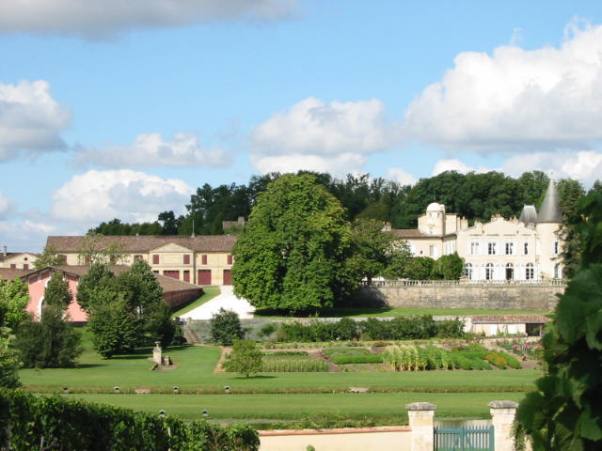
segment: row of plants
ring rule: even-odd
[[[304,352],[272,352],[272,353],[263,353],[262,371],[267,372],[325,372],[329,370],[328,364],[323,360],[314,357]]]
[[[413,371],[436,370],[440,369],[486,370],[496,367],[502,369],[510,368],[517,369],[521,368],[520,362],[515,358],[504,352],[491,351],[479,345],[471,345],[447,350],[431,345],[422,347],[410,345],[401,346],[397,344],[386,348],[382,355],[383,361],[395,371]]]
[[[399,317],[383,320],[372,318],[357,321],[347,318],[331,322],[315,320],[308,323],[303,323],[299,321],[281,324],[276,331],[275,340],[279,342],[313,342],[336,341],[365,340],[400,340],[427,339],[436,337],[445,338],[460,338],[464,337],[463,322],[457,319],[453,320],[436,321],[430,316]]]
[[[210,424],[205,421],[185,421],[169,417],[163,412],[156,416],[124,409],[65,400],[56,396],[52,397],[36,396],[18,391],[1,389],[0,397],[0,449],[22,450],[41,449],[84,450],[131,449],[166,450],[172,449],[183,450],[207,450],[250,451],[259,449],[259,438],[255,429],[245,425],[234,425],[226,427]]]
[[[329,360],[338,365],[353,364],[368,364],[383,363],[383,355],[374,353],[365,348],[345,348],[337,347],[335,348],[329,348],[322,351],[323,354],[329,358]]]
[[[524,358],[535,359],[541,359],[543,356],[543,351],[542,347],[541,342],[532,342],[522,339],[514,339],[512,340],[502,340],[497,342],[497,346],[501,347],[507,351]]]

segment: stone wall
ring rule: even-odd
[[[515,309],[536,310],[553,310],[558,300],[558,295],[564,292],[565,285],[560,283],[507,283],[492,284],[486,283],[458,283],[434,282],[405,284],[392,282],[387,282],[363,288],[362,298],[393,307],[459,308]]]

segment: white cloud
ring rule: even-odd
[[[103,149],[92,149],[80,151],[76,157],[76,161],[80,164],[91,164],[111,168],[134,167],[183,166],[220,166],[225,165],[230,161],[227,155],[222,149],[205,149],[201,147],[197,136],[186,134],[176,134],[172,141],[165,141],[159,133],[139,134],[132,145],[120,147],[116,146]]]
[[[454,65],[439,82],[430,85],[408,106],[403,128],[404,136],[452,148],[470,148],[482,151],[576,149],[602,142],[602,30],[602,26],[579,28],[571,26],[561,46],[527,50],[514,46],[497,47],[492,55],[474,52],[463,52],[456,56]]]
[[[92,170],[73,177],[53,194],[51,213],[55,219],[70,222],[90,225],[117,217],[126,222],[151,221],[156,219],[158,213],[165,210],[179,210],[189,198],[192,191],[190,187],[181,180],[164,178],[130,170],[100,171]]]
[[[573,178],[582,181],[585,185],[590,186],[595,180],[602,180],[602,152],[587,150],[574,152],[542,152],[527,154],[510,158],[506,160],[503,166],[503,171],[509,174],[517,176],[526,171],[535,170],[540,170],[549,174],[553,174],[554,178]]]
[[[416,183],[416,178],[410,173],[400,168],[390,168],[387,172],[385,178],[392,180],[402,185],[412,185]]]
[[[131,29],[153,27],[176,27],[216,21],[239,20],[273,20],[289,16],[295,9],[296,0],[115,0],[18,0],[0,2],[0,32],[10,33],[19,32],[73,34],[95,37]]]
[[[49,234],[54,233],[55,229],[52,225],[25,219],[14,221],[0,221],[0,235],[1,239],[0,246],[7,246],[9,251],[31,251],[35,252],[41,250],[46,239]]]
[[[47,151],[65,149],[66,146],[60,135],[61,131],[69,125],[70,116],[69,112],[51,97],[49,85],[46,81],[23,81],[17,84],[0,84],[0,162],[24,154],[31,156]]]
[[[312,96],[297,103],[286,111],[277,113],[254,129],[252,133],[252,160],[257,168],[264,173],[267,169],[282,168],[288,170],[307,169],[339,172],[357,169],[363,165],[367,154],[383,150],[392,143],[392,127],[387,124],[384,118],[384,105],[378,100],[343,102],[336,101],[325,102]]]
[[[5,218],[9,211],[11,205],[9,199],[1,193],[0,194],[0,220],[4,218]]]

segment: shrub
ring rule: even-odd
[[[169,450],[254,451],[259,448],[259,439],[256,431],[249,426],[239,425],[224,427],[201,421],[190,422],[168,417],[163,418],[144,413],[106,406],[92,405],[77,401],[68,401],[58,397],[40,397],[16,391],[0,390],[0,422],[3,426],[0,430],[0,449],[52,449],[75,450],[140,449],[165,451]]]
[[[17,355],[15,351],[11,349],[9,337],[3,336],[2,330],[0,328],[0,387],[13,388],[18,387],[20,383],[18,375],[18,368],[20,363]]]
[[[213,341],[222,345],[227,346],[232,345],[235,340],[241,340],[244,336],[244,332],[241,326],[240,320],[238,316],[235,312],[222,309],[210,319],[210,333]]]
[[[225,368],[229,371],[237,372],[247,377],[262,371],[262,359],[263,355],[255,342],[251,340],[235,340],[231,353],[228,356],[225,363]]]
[[[261,337],[265,338],[269,338],[277,329],[276,325],[273,323],[267,323],[261,327],[258,335]]]

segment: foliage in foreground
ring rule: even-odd
[[[249,426],[237,425],[225,428],[202,421],[189,422],[173,418],[156,416],[107,406],[94,405],[75,401],[67,401],[57,397],[39,397],[17,391],[0,390],[0,445],[0,449],[28,450],[36,449],[87,450],[132,449],[147,450],[173,450],[250,451],[257,450],[259,446],[259,439],[256,431]]]
[[[543,339],[545,361],[548,373],[537,381],[537,391],[530,393],[521,404],[517,414],[518,424],[517,433],[525,432],[531,439],[533,448],[537,450],[582,450],[599,449],[602,442],[602,347],[602,192],[594,192],[586,197],[580,205],[581,222],[575,229],[579,237],[581,261],[581,268],[569,283],[556,308],[554,320]]]
[[[6,327],[14,331],[18,328],[19,324],[26,319],[27,315],[25,309],[29,299],[28,285],[19,278],[9,281],[0,281],[0,327]]]
[[[263,355],[261,351],[254,340],[238,340],[234,342],[232,350],[227,359],[224,365],[226,370],[239,373],[248,378],[250,376],[258,373],[262,370],[263,364]]]

